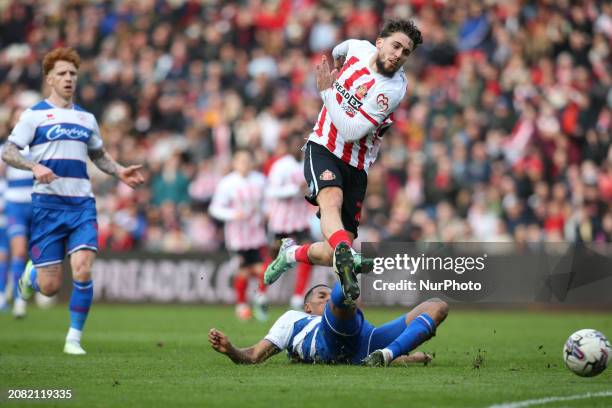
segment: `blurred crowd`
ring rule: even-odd
[[[232,151],[240,146],[254,150],[258,168],[264,172],[277,155],[278,140],[310,133],[322,104],[314,83],[314,63],[347,37],[374,41],[384,18],[412,18],[423,33],[424,43],[409,59],[405,68],[409,82],[407,96],[396,113],[396,124],[385,136],[378,162],[371,168],[360,234],[364,240],[523,241],[612,241],[612,56],[612,3],[597,0],[483,1],[388,0],[382,1],[245,0],[236,2],[163,0],[69,1],[0,0],[0,135],[7,137],[19,112],[44,95],[40,61],[46,52],[57,46],[74,46],[82,57],[76,102],[97,116],[108,151],[124,164],[145,163],[149,185],[134,192],[91,167],[90,171],[98,204],[101,246],[118,252],[138,248],[175,252],[218,249],[223,243],[222,232],[206,211],[217,182],[228,170]]]

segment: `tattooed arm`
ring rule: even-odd
[[[134,165],[127,167],[123,167],[116,162],[104,148],[94,150],[89,150],[88,153],[91,160],[100,170],[119,179],[129,186],[133,188],[144,182],[144,178],[140,171],[143,165]]]
[[[109,154],[104,148],[96,150],[89,150],[88,154],[93,163],[102,171],[108,174],[113,176],[119,178],[119,173],[122,168]]]
[[[4,146],[2,154],[2,159],[8,164],[13,167],[24,170],[31,170],[35,167],[36,163],[26,158],[21,154],[18,146],[14,142],[7,141]]]
[[[265,339],[260,341],[253,346],[246,348],[235,348],[224,333],[212,328],[209,332],[209,341],[211,345],[216,351],[226,355],[236,364],[258,364],[281,351],[273,343]]]
[[[42,183],[51,183],[57,177],[52,170],[45,166],[37,163],[28,159],[21,154],[18,146],[14,142],[7,141],[4,146],[2,154],[2,159],[9,165],[16,168],[24,170],[31,170],[33,173],[36,180]]]

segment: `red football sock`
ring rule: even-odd
[[[333,250],[334,249],[335,249],[338,244],[342,242],[343,242],[347,243],[350,247],[352,244],[352,240],[350,236],[348,231],[344,230],[339,230],[335,232],[328,238],[328,242]]]
[[[306,244],[299,246],[296,250],[295,254],[295,258],[297,262],[312,265],[312,262],[309,260],[308,255],[308,251],[311,244]]]
[[[265,293],[267,288],[267,287],[264,282],[264,277],[265,271],[272,260],[269,256],[266,256],[263,263],[258,275],[258,289],[259,293]]]
[[[237,275],[234,279],[234,286],[236,297],[237,304],[246,303],[246,294],[248,285],[248,281],[247,277],[241,275]]]
[[[294,291],[294,295],[303,296],[308,281],[312,270],[312,265],[305,263],[299,263],[297,267],[295,284]]]

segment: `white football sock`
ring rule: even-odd
[[[394,358],[393,353],[390,349],[386,348],[382,349],[382,350],[386,365],[390,364],[391,360],[392,362]]]
[[[75,329],[71,327],[68,332],[66,339],[66,341],[72,341],[80,344],[81,337],[82,335],[82,331]]]
[[[296,250],[300,247],[297,245],[295,245],[288,248],[286,254],[286,261],[290,263],[296,263],[296,257],[295,259]]]

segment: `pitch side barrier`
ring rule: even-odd
[[[363,243],[362,248],[365,256],[375,260],[369,274],[360,275],[361,287],[361,302],[367,306],[408,306],[432,297],[439,297],[457,306],[472,307],[504,307],[515,308],[549,306],[566,307],[612,308],[612,244],[581,244],[553,243],[518,246],[514,243]],[[200,253],[170,254],[139,251],[122,253],[101,252],[94,264],[93,273],[96,302],[140,303],[185,303],[232,304],[234,295],[232,277],[238,266],[238,260],[220,252],[210,254]],[[268,289],[270,303],[287,304],[293,291],[294,273],[288,273]],[[336,279],[330,268],[314,267],[310,282],[333,284]],[[248,290],[254,292],[257,286],[253,280]],[[64,278],[64,285],[69,286],[71,281]]]
[[[100,252],[93,266],[94,302],[123,303],[183,303],[234,304],[234,293],[232,278],[238,267],[238,259],[232,258],[225,252],[207,253],[197,252],[180,254],[152,253],[143,251],[121,252]],[[271,303],[287,304],[293,292],[294,274],[288,274],[269,288],[267,294]],[[311,276],[311,281],[333,283],[334,277],[329,268],[315,267]],[[65,262],[65,278],[62,282],[66,289],[70,289],[69,264]],[[257,285],[255,281],[251,280],[248,293],[254,293]],[[69,296],[71,290],[64,290],[60,292]],[[66,296],[62,300],[69,300]]]

